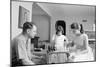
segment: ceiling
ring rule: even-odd
[[[81,5],[77,5],[65,4],[59,4],[45,3],[36,3],[49,14],[52,16],[95,16],[95,7],[93,6],[89,6],[83,5],[85,6]]]

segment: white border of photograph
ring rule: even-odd
[[[96,51],[96,62],[92,62],[80,63],[76,63],[62,64],[47,65],[32,66],[26,66],[29,67],[41,67],[39,66],[44,67],[67,67],[65,66],[70,67],[81,67],[79,66],[83,67],[85,66],[94,67],[98,67],[100,66],[99,61],[100,63],[100,55],[99,50],[100,52],[100,47],[99,43],[100,45],[99,39],[100,35],[100,31],[99,30],[100,25],[99,21],[100,23],[99,17],[100,19],[100,6],[99,8],[100,4],[99,0],[97,0],[97,3],[96,0],[20,0],[23,1],[32,1],[47,2],[62,3],[77,4],[92,5],[96,5],[96,48],[97,46]],[[10,34],[11,36],[10,31],[10,18],[11,20],[10,15],[10,0],[1,0],[0,3],[1,10],[0,14],[1,22],[0,31],[1,29],[0,38],[0,45],[1,43],[0,48],[0,54],[1,52],[0,57],[0,66],[3,67],[9,67],[10,65]]]

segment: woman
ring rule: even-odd
[[[93,61],[94,59],[92,50],[89,45],[88,42],[88,37],[84,32],[82,24],[74,23],[73,22],[70,26],[71,29],[75,37],[73,38],[73,42],[74,46],[70,49],[71,54],[70,52],[70,59],[73,59],[74,62],[81,61]]]
[[[68,40],[63,34],[63,30],[62,26],[58,26],[58,28],[56,32],[56,36],[55,34],[52,39],[53,43],[53,44],[55,47],[55,53],[56,51],[59,52],[66,51],[66,46],[65,41],[67,44]],[[60,53],[56,54],[51,54],[50,59],[50,61],[48,62],[53,63],[62,63],[67,61],[67,57],[66,53]]]

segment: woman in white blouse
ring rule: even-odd
[[[53,36],[52,40],[54,44],[53,44],[55,47],[55,51],[59,52],[66,51],[66,46],[65,41],[67,44],[68,40],[69,39],[65,38],[67,37],[62,34],[63,33],[63,29],[62,26],[58,26],[58,30],[56,31],[56,35]],[[50,61],[48,62],[53,63],[62,63],[67,61],[67,57],[66,53],[60,53],[56,54],[51,54],[50,59]]]
[[[72,23],[70,27],[75,37],[74,37],[72,41],[73,41],[74,45],[69,51],[71,52],[70,55],[70,59],[73,59],[73,62],[84,61],[93,61],[94,59],[92,50],[89,45],[88,42],[88,36],[84,33],[82,24],[74,23]]]

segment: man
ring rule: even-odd
[[[11,58],[12,62],[12,65],[21,65],[19,64],[24,65],[34,65],[35,63],[31,61],[32,57],[36,57],[32,55],[31,50],[30,40],[32,37],[33,39],[36,34],[37,29],[35,25],[30,22],[27,22],[23,24],[23,29],[22,33],[13,39],[11,43],[11,51],[12,55],[11,53],[12,57],[11,55],[12,59]]]

